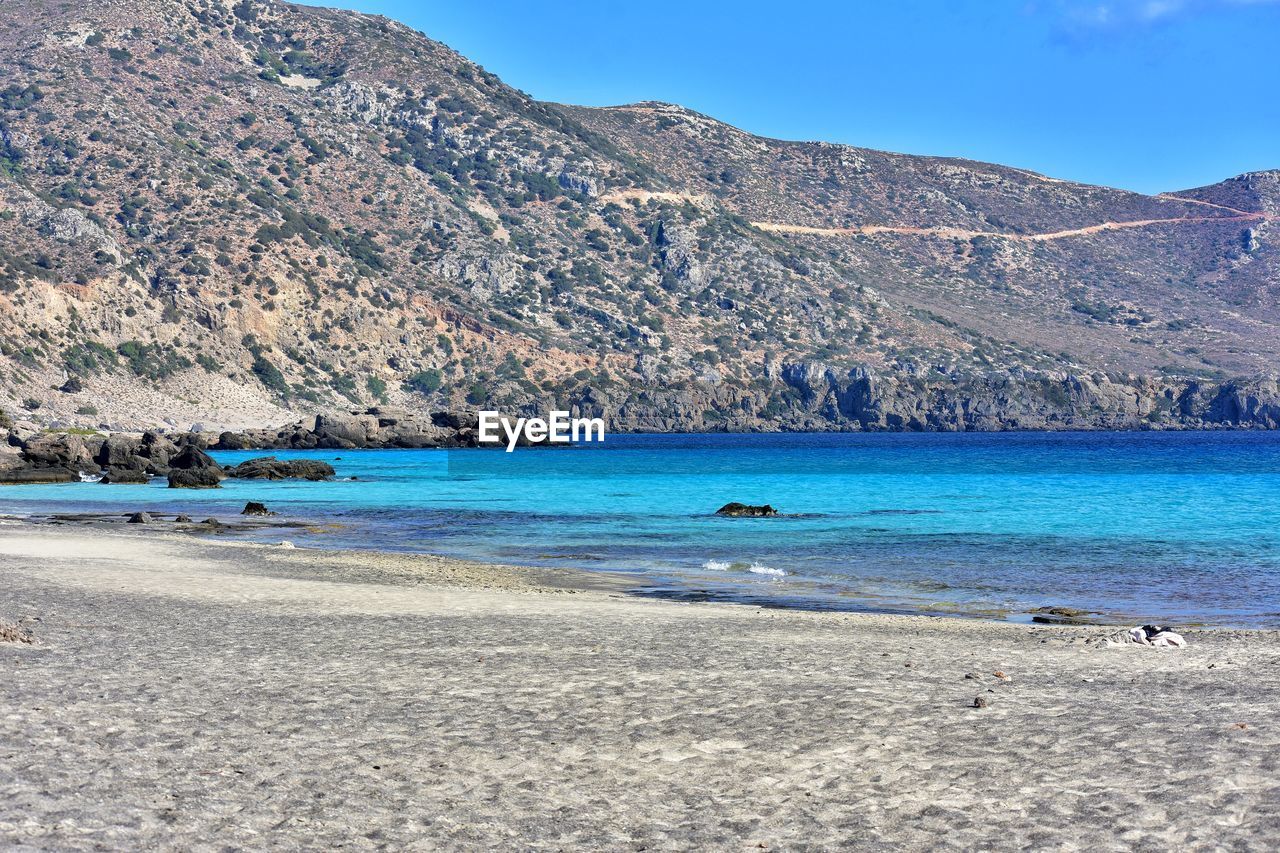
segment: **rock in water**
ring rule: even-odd
[[[175,523],[183,523],[188,524],[192,523],[191,517],[185,514],[179,514],[175,519]]]
[[[262,457],[243,462],[228,472],[230,477],[241,479],[263,479],[267,480],[302,479],[313,481],[324,480],[334,476],[335,471],[328,463],[316,460],[304,459],[282,461],[272,457]]]
[[[11,468],[0,471],[0,483],[12,485],[63,483],[75,482],[79,480],[79,473],[62,468]]]
[[[152,520],[149,514],[145,512],[137,512],[129,517],[127,523],[132,524],[148,524],[152,522]]]
[[[770,505],[748,505],[737,502],[730,502],[716,511],[716,515],[731,517],[774,517],[778,515],[778,511]]]
[[[242,511],[242,515],[262,516],[275,515],[265,505],[259,502],[251,502],[246,503],[245,507]]]
[[[148,484],[149,476],[145,470],[133,468],[111,467],[105,473],[99,482],[103,484]]]
[[[173,469],[190,470],[208,470],[216,472],[218,479],[222,479],[226,476],[221,467],[205,452],[193,444],[188,444],[168,460],[168,466]]]
[[[168,476],[169,488],[189,488],[193,489],[212,488],[219,488],[223,476],[221,471],[206,468],[193,470],[179,469],[171,470]]]

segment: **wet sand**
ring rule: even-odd
[[[18,623],[36,642],[0,642],[0,846],[9,849],[410,848],[806,849],[834,847],[1131,849],[1137,847],[1268,849],[1280,835],[1280,633],[1189,630],[1187,650],[1103,647],[1108,628],[1028,626],[960,619],[799,612],[642,599],[593,575],[489,566],[435,557],[294,550],[141,531],[63,529],[0,524],[0,622]]]

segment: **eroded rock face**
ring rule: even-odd
[[[77,473],[61,468],[32,468],[22,467],[6,470],[0,467],[0,484],[16,485],[29,484],[42,484],[75,482],[79,478]]]
[[[94,451],[91,447],[92,442],[78,435],[64,434],[42,434],[30,438],[22,444],[22,453],[29,465],[36,468],[59,467],[75,471],[95,469]]]

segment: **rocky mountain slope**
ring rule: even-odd
[[[1274,223],[1280,201],[1280,172],[1256,173],[1197,190],[1153,196],[1063,182],[1006,166],[758,138],[680,107],[654,103],[599,109],[538,103],[442,45],[382,17],[253,0],[91,0],[77,4],[5,0],[0,8],[0,354],[0,409],[34,422],[116,427],[281,424],[296,414],[390,403],[420,410],[483,406],[517,412],[556,406],[605,416],[613,429],[1001,429],[1280,424],[1280,260]]]

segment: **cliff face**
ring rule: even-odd
[[[685,109],[656,102],[595,110],[536,102],[447,48],[395,23],[366,15],[252,0],[95,0],[78,4],[9,0],[0,11],[0,223],[0,408],[28,420],[117,427],[284,424],[293,414],[390,403],[424,411],[476,405],[520,414],[559,406],[604,416],[613,429],[986,429],[1275,425],[1280,354],[1280,258],[1273,225],[1280,203],[1278,173],[1253,173],[1202,189],[1155,197],[1063,182],[1006,166],[758,138]]]

